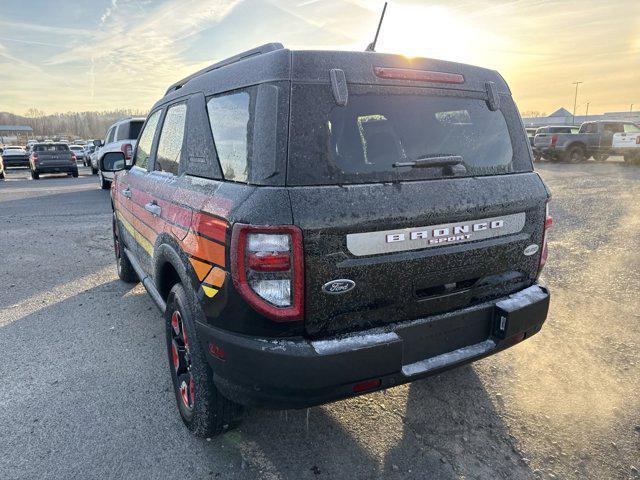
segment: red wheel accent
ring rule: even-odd
[[[179,370],[180,364],[178,347],[175,340],[173,340],[172,343],[172,356],[174,368],[176,372]]]
[[[188,389],[187,385],[185,381],[183,381],[180,386],[180,392],[182,400],[184,404],[187,408],[191,408],[191,407],[188,396]]]
[[[172,327],[174,331],[175,335],[180,336],[181,332],[180,317],[180,312],[176,311],[172,314],[171,323]]]

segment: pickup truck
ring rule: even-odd
[[[613,150],[619,154],[624,156],[626,163],[633,164],[640,164],[640,129],[636,132],[626,132],[614,134],[612,144]]]
[[[38,180],[41,174],[66,173],[74,177],[78,177],[78,169],[76,156],[66,143],[39,143],[34,145],[29,160],[29,165],[32,179]]]
[[[609,156],[625,154],[613,147],[613,138],[616,133],[629,133],[640,132],[640,127],[632,122],[624,121],[594,121],[583,123],[577,133],[559,133],[551,135],[547,145],[537,141],[537,134],[535,145],[542,156],[553,161],[563,160],[572,163],[582,163],[592,156],[597,161],[605,161]],[[625,161],[630,164],[633,159],[630,155],[625,155]]]

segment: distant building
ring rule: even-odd
[[[0,144],[24,144],[28,141],[30,136],[33,132],[33,128],[29,126],[9,125],[0,125]]]
[[[574,120],[573,115],[566,108],[561,108],[546,117],[534,117],[522,118],[526,127],[538,127],[552,125],[576,125],[578,126],[587,121],[606,120],[612,120],[631,121],[640,124],[640,111],[628,112],[610,112],[599,115],[576,115]]]

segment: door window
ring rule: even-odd
[[[113,142],[115,134],[116,127],[112,127],[108,132],[106,137],[105,144],[107,144]]]
[[[171,173],[177,176],[183,145],[186,117],[186,104],[183,103],[174,105],[168,108],[162,128],[161,132],[154,166],[154,170]]]
[[[147,169],[150,154],[161,111],[159,110],[150,115],[140,137],[135,154],[135,165],[143,169]]]
[[[635,133],[640,132],[640,127],[634,124],[624,124],[624,132],[627,133]]]

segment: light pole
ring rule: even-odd
[[[575,115],[577,103],[577,99],[578,89],[579,84],[584,83],[580,81],[577,81],[572,83],[576,86],[575,90],[574,105],[573,112],[573,116],[572,123],[575,124]]]
[[[587,102],[586,105],[586,111],[585,116],[588,117],[588,114],[590,102]]]

